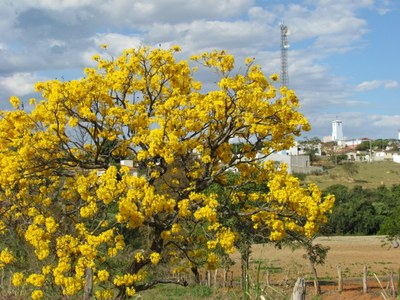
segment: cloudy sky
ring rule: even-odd
[[[83,68],[92,64],[91,56],[99,51],[99,46],[104,43],[109,44],[109,54],[118,55],[122,49],[144,45],[167,47],[177,44],[181,46],[185,57],[206,50],[225,49],[234,54],[238,60],[251,56],[261,65],[266,74],[280,73],[280,25],[283,21],[289,28],[288,42],[289,87],[296,90],[302,105],[301,110],[308,118],[312,126],[312,131],[304,134],[308,137],[331,135],[331,121],[339,117],[343,122],[344,135],[348,138],[397,138],[400,127],[400,42],[399,38],[400,20],[400,1],[396,0],[167,0],[1,0],[0,5],[0,109],[11,109],[8,99],[13,94],[25,99],[40,96],[32,94],[34,82],[55,78],[67,80],[81,77]]]

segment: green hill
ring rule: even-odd
[[[347,164],[345,163],[334,166],[330,166],[328,165],[324,166],[325,171],[324,174],[318,175],[309,175],[304,178],[303,182],[308,183],[312,182],[318,185],[322,189],[335,184],[341,184],[349,187],[353,187],[357,185],[360,185],[367,188],[374,188],[382,185],[391,186],[394,184],[400,184],[400,164],[389,161],[382,161],[384,162],[360,163],[353,163]]]

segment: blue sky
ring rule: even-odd
[[[280,24],[283,20],[290,30],[288,56],[290,88],[295,89],[300,99],[301,110],[311,123],[312,131],[303,134],[308,137],[317,136],[321,138],[331,134],[331,122],[337,117],[343,121],[344,135],[348,138],[397,138],[400,127],[400,43],[398,31],[400,27],[400,0],[299,0],[295,1],[259,0],[38,0],[10,0],[0,2],[0,109],[11,109],[8,100],[11,95],[17,95],[24,99],[41,96],[32,94],[34,82],[57,78],[67,80],[82,77],[82,69],[93,64],[90,58],[99,51],[99,44],[109,43],[109,54],[118,55],[123,49],[143,45],[168,47],[177,44],[182,46],[182,57],[187,58],[192,54],[215,49],[225,49],[234,54],[238,62],[249,56],[254,57],[266,74],[280,73]]]

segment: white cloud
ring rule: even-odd
[[[182,45],[183,49],[197,52],[208,49],[229,49],[234,51],[243,48],[249,48],[249,44],[258,49],[264,44],[265,46],[269,45],[262,38],[269,35],[266,27],[257,26],[257,24],[244,21],[214,21],[196,20],[190,23],[176,24],[154,24],[149,30],[147,37],[149,41],[154,44],[166,41],[173,41]],[[272,39],[277,43],[279,39],[279,34]]]
[[[254,6],[249,9],[248,14],[250,18],[251,19],[258,22],[258,23],[271,24],[275,22],[277,18],[277,15],[270,11],[264,10],[262,7],[258,6]]]
[[[372,126],[378,127],[393,128],[397,129],[400,125],[400,115],[373,115],[372,117],[371,115]]]
[[[97,2],[94,0],[28,0],[30,1],[26,3],[32,7],[36,7],[54,10],[61,11],[67,9],[78,9],[82,7],[95,4]]]
[[[132,48],[136,48],[144,44],[140,36],[134,36],[126,35],[115,33],[109,33],[107,34],[98,34],[93,38],[95,46],[99,47],[103,44],[107,44],[110,54],[114,55],[119,55],[126,49]]]
[[[397,81],[393,80],[389,80],[385,82],[383,86],[387,89],[391,89],[398,88],[400,87],[400,83]]]
[[[382,81],[378,80],[374,80],[370,81],[365,81],[361,83],[356,86],[356,90],[360,91],[364,91],[371,90],[379,88],[382,84]]]
[[[10,95],[23,96],[27,95],[33,92],[34,88],[34,83],[38,81],[38,77],[31,73],[15,73],[8,77],[0,77],[0,90],[6,90]]]
[[[356,88],[357,91],[367,91],[377,89],[382,87],[386,89],[394,89],[400,87],[400,83],[398,81],[392,80],[373,80],[369,81],[365,81],[357,85]]]
[[[338,48],[351,44],[360,39],[367,31],[367,24],[365,20],[355,15],[358,9],[370,6],[372,1],[331,1],[326,0],[324,1],[307,1],[310,5],[306,7],[298,5],[290,5],[284,15],[286,21],[293,32],[292,36],[295,41],[306,39],[314,39],[314,45],[319,48],[325,48],[334,46]]]

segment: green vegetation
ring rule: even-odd
[[[207,286],[196,285],[187,287],[184,287],[172,284],[168,284],[166,285],[161,285],[156,288],[143,292],[136,296],[137,299],[164,299],[173,300],[188,299],[186,300],[193,299],[210,299],[213,294],[213,289]]]
[[[336,203],[328,223],[323,226],[320,233],[324,235],[345,235],[349,234],[364,235],[385,234],[395,239],[400,235],[400,224],[397,220],[400,212],[400,185],[394,185],[391,187],[382,186],[375,188],[365,188],[358,186],[351,188],[338,184],[325,189],[324,193],[333,193],[336,197]]]
[[[318,175],[297,176],[304,183],[314,182],[323,190],[325,194],[334,194],[336,199],[334,208],[327,224],[325,224],[319,234],[326,235],[366,235],[383,234],[388,236],[389,241],[392,241],[395,245],[400,235],[400,222],[398,217],[400,214],[400,187],[399,183],[400,165],[393,162],[385,161],[384,162],[362,163],[344,163],[337,165],[330,164],[326,166],[326,173]]]

